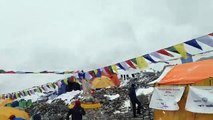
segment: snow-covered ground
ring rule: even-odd
[[[57,97],[53,99],[48,100],[47,102],[50,103],[54,100],[59,99],[63,100],[63,102],[64,100],[66,104],[70,104],[72,101],[72,99],[78,95],[83,93],[83,91],[78,91],[80,90],[76,91],[73,91],[62,94]]]
[[[130,80],[125,80],[121,81],[120,87],[126,86],[129,81]]]

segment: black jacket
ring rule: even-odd
[[[86,114],[84,109],[80,106],[76,106],[78,107],[75,107],[69,110],[68,114],[67,115],[67,120],[69,120],[69,116],[72,115],[72,120],[82,120],[82,115],[85,115]]]
[[[135,87],[131,86],[129,89],[129,95],[131,102],[133,102],[137,100],[136,92],[135,91]]]

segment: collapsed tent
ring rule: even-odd
[[[109,77],[112,80],[116,87],[119,87],[120,86],[120,80],[118,78],[117,74],[109,75],[107,77]],[[106,75],[105,76],[106,76]]]
[[[199,88],[205,87],[209,89],[204,89],[207,90],[213,90],[211,86],[213,86],[213,71],[212,73],[213,67],[213,60],[205,60],[203,61],[196,62],[184,64],[174,66],[162,79],[162,80],[158,81],[155,86],[156,86],[157,92],[165,90],[166,90],[168,96],[169,93],[171,96],[170,92],[174,92],[171,90],[180,90],[180,94],[182,89],[183,91],[180,98],[176,98],[176,100],[178,108],[173,110],[164,110],[170,107],[164,103],[164,99],[157,99],[159,102],[158,106],[163,106],[159,109],[154,108],[154,119],[157,120],[208,120],[212,120],[213,116],[213,114],[199,113],[190,111],[186,106],[188,99],[188,95],[192,87],[189,86],[195,86]],[[209,96],[209,98],[203,98],[194,102],[202,102],[202,100],[203,100],[206,104],[207,102],[212,100],[212,95]],[[177,96],[177,94],[173,94],[173,98]],[[207,107],[211,107],[212,103]],[[152,108],[154,106],[150,105],[151,109]],[[176,104],[174,101],[172,105]],[[152,98],[153,100],[154,92],[153,94]],[[181,88],[185,88],[185,90],[183,89]]]
[[[95,78],[92,82],[92,86],[97,89],[98,88],[104,88],[118,86],[120,85],[120,82],[118,78],[117,79],[117,75],[115,76],[116,75],[112,76],[108,76],[110,77],[106,76],[103,76]]]
[[[14,115],[18,118],[22,118],[26,120],[30,120],[30,118],[28,114],[29,113],[25,113],[27,112],[14,108],[8,107],[0,107],[0,120],[9,120],[9,117],[12,115]]]
[[[14,102],[10,99],[4,99],[0,100],[0,107],[6,106],[4,105]]]

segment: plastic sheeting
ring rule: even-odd
[[[190,63],[177,65],[169,72],[168,73],[159,83],[160,84],[165,84],[169,85],[174,84],[191,84],[196,83],[203,80],[207,79],[211,77],[213,77],[213,60],[206,60],[197,62]]]

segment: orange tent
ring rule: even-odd
[[[0,107],[0,120],[9,120],[9,118],[11,115],[15,115],[16,117],[25,119],[26,120],[30,120],[30,117],[27,112],[14,108],[10,107]]]
[[[108,77],[113,81],[114,85],[118,87],[119,85],[120,87],[120,81],[117,76],[117,74],[113,74],[113,75],[108,76],[110,75],[104,75]]]
[[[209,78],[212,77],[213,77],[213,60],[208,60],[200,61],[196,62],[183,64],[177,65],[158,83],[160,84],[189,84],[196,83]]]

